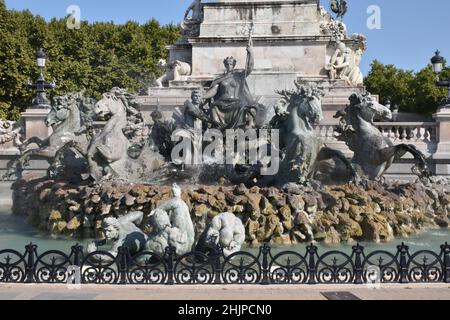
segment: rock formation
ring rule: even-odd
[[[366,187],[353,185],[331,186],[316,188],[300,186],[292,184],[282,188],[247,188],[243,185],[233,186],[194,186],[182,193],[181,197],[187,205],[194,227],[197,240],[216,216],[223,212],[232,212],[244,222],[246,243],[256,245],[266,242],[281,244],[291,244],[315,241],[329,243],[351,242],[367,240],[384,242],[392,240],[396,237],[405,237],[414,235],[427,228],[450,227],[450,188],[444,184],[434,184],[427,187],[420,183],[383,185],[377,182],[369,182]],[[132,211],[142,211],[146,222],[153,211],[171,199],[171,187],[109,182],[99,185],[73,185],[69,183],[50,180],[34,181],[30,183],[16,183],[14,213],[26,215],[31,224],[40,229],[56,235],[63,235],[75,238],[105,238],[102,222],[109,217],[121,217]],[[152,230],[143,230],[148,233]]]

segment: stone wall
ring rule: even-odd
[[[256,187],[249,189],[244,186],[206,186],[186,187],[183,198],[189,206],[198,236],[214,216],[222,212],[232,212],[243,220],[246,228],[246,239],[249,244],[256,245],[265,242],[280,244],[294,244],[314,240],[327,243],[351,242],[365,240],[384,242],[392,240],[395,236],[407,237],[428,228],[449,226],[450,210],[450,188],[439,185],[425,187],[420,184],[393,185],[389,187],[376,183],[369,183],[368,187],[349,185],[318,188],[317,191],[311,188],[293,185],[284,189]],[[106,183],[101,186],[83,185],[77,186],[49,180],[35,180],[27,182],[22,181],[15,186],[15,214],[25,215],[32,225],[48,233],[76,238],[84,238],[91,237],[102,238],[101,221],[109,216],[121,216],[130,211],[139,210],[144,212],[146,217],[160,204],[171,197],[171,187],[134,184]],[[146,220],[141,227],[145,229]]]

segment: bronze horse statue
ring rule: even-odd
[[[83,92],[73,93],[63,96],[58,96],[53,99],[53,104],[50,111],[47,116],[46,121],[47,127],[52,128],[53,132],[49,137],[43,140],[37,137],[28,138],[20,147],[21,154],[19,158],[14,160],[8,165],[8,170],[2,179],[7,179],[16,174],[20,174],[28,164],[32,157],[37,157],[46,159],[52,162],[55,158],[58,151],[70,142],[75,142],[83,147],[89,145],[89,136],[86,132],[85,128],[86,114],[82,113],[82,109],[89,109],[94,102],[92,99],[83,97]],[[36,145],[37,147],[31,147],[32,145]]]
[[[276,108],[276,115],[272,120],[270,125],[274,129],[280,130],[279,135],[281,137],[280,146],[282,157],[279,173],[275,177],[277,183],[306,183],[311,180],[316,180],[323,163],[335,159],[345,167],[350,174],[345,182],[359,182],[359,177],[352,165],[342,152],[330,148],[325,145],[317,135],[316,129],[323,117],[321,99],[324,94],[320,88],[313,83],[305,83],[295,82],[296,90],[285,90],[278,93],[283,96]]]
[[[384,136],[374,124],[375,117],[391,120],[393,115],[388,108],[380,104],[373,99],[369,93],[364,94],[354,94],[349,97],[350,103],[343,111],[338,111],[334,118],[340,118],[340,123],[336,130],[338,134],[338,140],[344,141],[350,150],[354,152],[352,163],[358,166],[366,177],[371,180],[380,180],[385,173],[395,161],[400,159],[407,153],[412,154],[417,164],[412,168],[412,172],[416,174],[421,178],[429,178],[431,173],[427,166],[426,157],[414,145],[406,144],[394,145],[390,139]]]
[[[65,146],[58,151],[58,155],[66,149],[73,149],[77,150],[80,156],[86,159],[88,164],[87,173],[82,176],[84,180],[91,178],[96,182],[115,179],[130,180],[137,180],[143,178],[146,173],[151,173],[160,168],[164,163],[163,157],[151,149],[150,143],[145,144],[137,153],[135,147],[125,133],[130,127],[129,119],[136,116],[138,112],[135,108],[135,97],[122,88],[115,88],[103,94],[102,99],[95,104],[93,110],[96,117],[107,121],[105,125],[99,132],[94,135],[87,148],[85,148],[76,141],[71,141]]]

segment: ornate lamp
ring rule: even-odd
[[[43,49],[41,47],[37,52],[36,56],[37,62],[38,67],[42,70],[44,67],[45,69],[46,61],[46,55]]]
[[[441,87],[447,87],[449,91],[448,97],[447,98],[445,102],[444,100],[444,105],[450,105],[450,78],[446,81],[444,81],[440,80],[440,75],[443,71],[444,59],[441,55],[440,57],[440,52],[441,51],[437,50],[431,61],[433,69],[437,76],[437,85]]]
[[[54,89],[56,85],[55,82],[51,83],[46,82],[44,78],[43,72],[46,64],[46,55],[43,49],[41,47],[36,54],[36,59],[37,65],[40,70],[40,74],[35,84],[29,83],[29,87],[36,90],[37,94],[32,103],[34,108],[43,109],[50,109],[50,102],[46,96],[45,90],[49,90]]]

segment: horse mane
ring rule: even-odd
[[[144,134],[148,126],[146,123],[142,114],[139,110],[139,104],[137,101],[137,96],[130,93],[125,89],[115,87],[108,92],[108,93],[113,95],[121,101],[125,107],[126,111],[127,119],[127,126],[123,130],[124,134],[132,144],[137,145],[144,145],[147,137]]]
[[[140,112],[136,110],[139,108],[139,104],[136,100],[137,96],[128,92],[127,89],[120,88],[118,87],[114,87],[108,92],[106,92],[113,95],[117,98],[122,101],[126,109],[128,115],[135,115]]]
[[[303,81],[294,81],[295,89],[291,90],[287,90],[277,91],[278,94],[282,96],[281,99],[281,104],[285,105],[295,104],[299,107],[306,105],[300,102],[308,100],[310,101],[315,100],[320,100],[325,94],[323,88],[319,86],[315,83]],[[300,111],[302,115],[306,115],[310,110],[305,110],[301,109]],[[308,103],[308,108],[315,109],[314,104]],[[313,110],[314,114],[319,114],[323,111],[321,110]],[[276,111],[279,113],[279,110]]]

